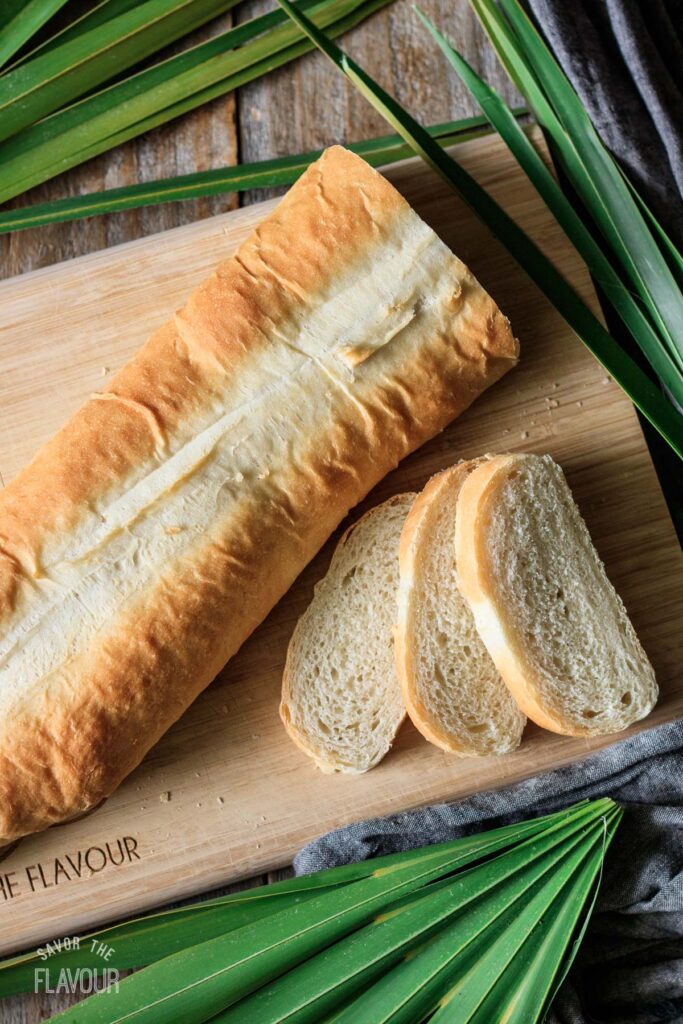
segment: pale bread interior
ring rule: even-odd
[[[312,602],[297,624],[288,651],[284,677],[281,715],[290,735],[316,762],[323,771],[364,772],[376,765],[387,753],[406,713],[394,662],[393,639],[399,571],[398,549],[402,527],[415,495],[403,493],[366,513],[340,540],[327,574],[317,586]]]
[[[417,499],[405,525],[402,538],[397,639],[397,666],[409,716],[426,738],[449,752],[470,756],[506,753],[519,745],[526,720],[505,685],[477,631],[472,613],[458,589],[454,542],[457,498],[462,484],[477,462],[464,462],[433,478]]]
[[[478,627],[499,669],[530,718],[555,731],[575,735],[598,735],[619,731],[651,712],[658,695],[654,673],[621,601],[606,574],[562,472],[550,456],[520,455],[497,458],[501,467],[478,506],[473,536],[459,538],[462,543],[471,544],[480,563],[478,567],[479,599],[472,604]],[[469,478],[476,490],[476,473],[487,473],[486,463]]]

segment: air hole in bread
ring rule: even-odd
[[[582,712],[583,717],[587,719],[592,719],[598,716],[598,712],[592,709],[584,709]]]
[[[628,691],[622,695],[621,700],[621,705],[629,706],[632,702],[632,694]]]

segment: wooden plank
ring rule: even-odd
[[[386,122],[323,55],[315,52],[239,90],[239,125],[240,159],[245,162],[318,148],[335,143],[346,143],[388,133]],[[372,16],[343,39],[343,47],[392,94],[427,125],[481,113],[478,106],[417,19],[409,0],[398,0]],[[472,64],[513,105],[523,102],[496,58],[469,4],[450,0],[425,0],[421,7],[456,43]],[[270,0],[251,0],[235,13],[242,21],[268,10]],[[278,192],[245,194],[244,205]]]
[[[0,864],[0,875],[13,872],[17,895],[0,902],[0,949],[5,951],[57,933],[78,932],[99,922],[289,862],[294,851],[314,835],[351,820],[500,786],[581,757],[611,740],[587,741],[555,736],[530,726],[519,751],[502,758],[456,759],[428,745],[409,725],[402,729],[395,748],[378,769],[362,777],[322,776],[287,739],[276,714],[281,673],[288,638],[330,556],[329,544],[228,667],[112,798],[90,817],[26,840]],[[401,489],[419,489],[433,472],[458,459],[490,450],[550,451],[564,466],[601,553],[655,665],[662,688],[661,704],[643,727],[678,716],[683,709],[681,662],[681,555],[635,415],[625,398],[491,237],[420,162],[408,161],[389,174],[420,212],[476,272],[512,320],[522,344],[522,363],[449,429],[410,458],[373,491],[365,506]],[[270,204],[231,213],[25,276],[0,286],[0,394],[3,420],[0,431],[0,468],[8,480],[36,447],[102,379],[102,367],[116,368],[209,270],[246,235]],[[461,160],[538,240],[584,295],[592,295],[585,270],[501,144],[491,137],[459,148]],[[67,854],[77,863],[86,866],[61,872]]]
[[[9,208],[118,187],[237,163],[236,97],[230,93],[173,122],[150,132],[30,190],[8,204]],[[233,194],[134,210],[0,236],[0,279],[19,274],[236,208],[239,200]],[[163,52],[164,57],[226,30],[234,24],[231,11]]]

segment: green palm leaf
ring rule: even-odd
[[[200,172],[67,198],[0,212],[0,234],[152,205],[216,195],[292,184],[323,151],[318,150],[297,155]],[[348,148],[360,155],[373,166],[387,165],[411,156],[412,151],[397,134],[350,144]],[[487,117],[470,117],[429,127],[428,132],[445,147],[490,133]],[[526,112],[523,107],[513,112],[515,117]]]
[[[499,931],[497,922],[482,937],[482,942],[488,944],[480,959],[461,976],[440,1002],[440,1007],[433,1017],[435,1024],[535,1024],[541,1021],[547,1007],[548,989],[561,966],[572,932],[572,920],[588,900],[601,868],[604,852],[605,838],[603,829],[594,830],[592,844],[587,841],[568,853],[551,874],[545,876],[542,886],[531,888],[523,904],[515,906],[516,914],[506,913],[504,931]]]
[[[84,32],[101,25],[136,6],[139,0],[102,0],[93,7],[85,11],[57,32],[31,49],[25,52],[5,70],[9,70],[32,59],[38,54],[42,54],[59,46]]]
[[[467,87],[477,100],[493,126],[499,133],[539,193],[583,258],[592,274],[622,319],[657,374],[679,403],[683,405],[683,376],[664,347],[651,321],[643,312],[639,303],[628,290],[608,259],[569,201],[501,97],[478,76],[466,61],[420,10],[416,8],[417,13]]]
[[[83,26],[78,34],[37,55],[0,77],[0,142],[99,85],[234,6],[237,0],[145,0],[102,24],[87,28]]]
[[[683,255],[633,185],[624,174],[624,178],[633,196],[659,242],[679,287],[683,289]]]
[[[102,967],[101,958],[91,949],[91,940],[113,949],[106,966],[120,970],[144,966],[178,951],[252,923],[274,912],[292,907],[325,889],[335,888],[367,877],[380,867],[399,865],[413,855],[410,851],[324,871],[150,915],[84,935],[80,948],[51,953],[50,962],[51,973],[69,968]],[[570,812],[562,813],[509,826],[460,841],[460,856],[472,859],[515,842],[567,818]],[[33,991],[35,982],[34,970],[44,962],[36,951],[0,961],[0,999],[19,992]],[[431,847],[436,852],[452,849],[453,843]]]
[[[597,895],[606,845],[610,842],[621,817],[617,816],[611,819],[605,818],[604,842],[598,843],[561,895],[561,900],[556,900],[516,952],[509,967],[496,983],[477,1011],[481,1024],[491,1024],[497,1011],[506,1024],[540,1024],[571,965],[587,928]],[[576,933],[582,914],[584,920],[571,947],[572,935]]]
[[[66,0],[9,0],[4,0],[0,5],[0,67],[6,64],[9,59],[65,4]]]
[[[362,992],[361,1003],[365,1003],[367,989],[379,978],[385,976],[398,961],[410,956],[437,932],[441,936],[445,926],[455,918],[471,930],[471,939],[476,938],[481,919],[489,924],[529,890],[537,876],[551,870],[563,857],[566,849],[584,841],[594,827],[600,829],[600,815],[611,817],[618,812],[607,801],[578,810],[576,814],[518,844],[511,850],[466,871],[413,894],[371,923],[284,976],[262,988],[215,1019],[218,1024],[316,1024]],[[385,995],[369,996],[371,1009],[355,1004],[340,1019],[379,1022]]]
[[[569,924],[574,916],[564,911],[567,900],[576,911],[575,895],[580,895],[580,908],[585,904],[601,865],[605,844],[605,829],[613,831],[621,815],[618,810],[607,811],[575,831],[543,835],[459,877],[461,886],[471,897],[471,906],[465,904],[451,922],[426,943],[411,952],[364,994],[331,1018],[336,1024],[413,1024],[430,1016],[441,1024],[492,1024],[506,1020],[506,1014],[514,1010],[517,993],[524,994],[531,1016],[523,1018],[524,1024],[532,1024],[547,1004],[548,984],[536,992],[529,990],[525,964],[530,958],[535,967],[539,929],[547,930],[559,915]],[[572,931],[561,933],[545,966],[552,979],[561,968]],[[502,872],[513,860],[516,870]]]
[[[322,886],[307,888],[282,882],[281,889],[276,885],[265,887],[265,892],[251,890],[218,900],[152,915],[83,936],[78,948],[52,953],[49,957],[49,968],[52,975],[58,975],[61,970],[90,968],[97,969],[103,966],[101,955],[95,951],[103,945],[113,950],[106,963],[107,968],[122,970],[144,966],[173,953],[252,923],[275,912],[295,906],[316,894]],[[0,999],[22,992],[34,991],[36,979],[35,969],[44,963],[38,952],[0,962]]]
[[[578,295],[536,245],[478,183],[432,139],[422,126],[417,122],[364,71],[310,21],[300,8],[293,7],[289,0],[278,1],[290,16],[413,148],[465,201],[507,249],[544,295],[548,298],[574,331],[646,417],[679,455],[683,458],[683,422],[672,406],[631,358],[624,352]]]
[[[0,203],[63,171],[271,71],[312,48],[311,43],[278,11],[273,11],[130,77],[51,115],[8,139],[0,147]],[[316,22],[334,34],[343,32],[389,2],[383,0],[301,0]]]
[[[550,135],[574,188],[626,271],[657,327],[670,354],[683,370],[683,342],[680,326],[683,321],[683,297],[627,186],[617,165],[601,141],[573,88],[517,0],[500,0],[504,15],[493,0],[470,0],[508,69],[514,67],[515,78],[540,122]],[[543,93],[544,101],[539,101],[538,92]]]
[[[112,990],[91,997],[52,1020],[81,1024],[150,1024],[182,1019],[183,1024],[200,1024],[258,988],[367,923],[396,902],[439,878],[536,832],[555,829],[563,820],[587,813],[581,808],[540,821],[511,826],[483,835],[397,855],[366,864],[336,869],[336,879],[358,876],[357,880],[313,896],[304,902],[276,912],[263,919],[160,960],[121,982],[118,992]]]

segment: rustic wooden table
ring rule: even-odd
[[[320,54],[310,54],[262,79],[65,174],[21,197],[16,206],[231,164],[281,156],[337,143],[352,142],[388,132],[387,125]],[[344,47],[425,124],[478,114],[477,106],[426,35],[411,10],[410,0],[397,0],[344,37]],[[148,208],[0,237],[0,276],[8,277],[232,209],[278,193],[261,191],[237,197],[231,195]],[[423,0],[422,7],[459,47],[474,67],[512,103],[521,102],[495,57],[466,0]],[[75,1002],[78,997],[33,994],[0,1001],[0,1020],[5,1024],[36,1024]],[[192,37],[198,41],[272,8],[272,0],[249,0]],[[247,885],[259,885],[271,879],[259,876]]]

